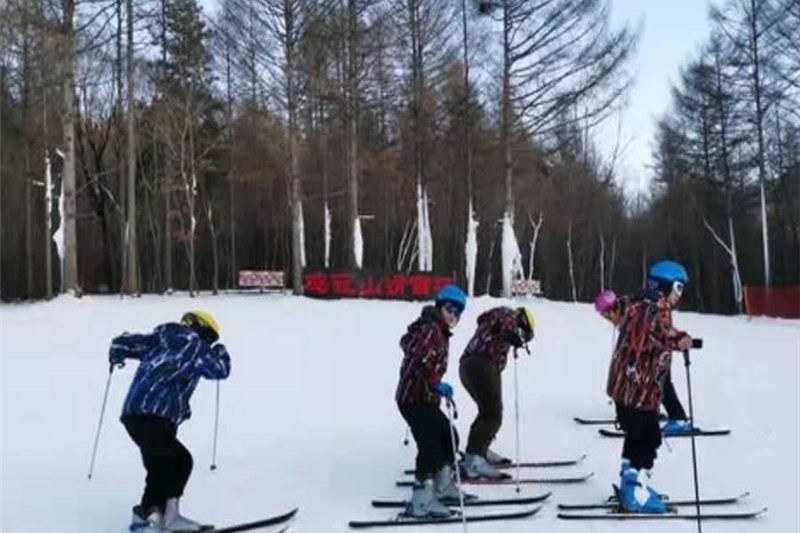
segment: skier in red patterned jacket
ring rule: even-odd
[[[652,265],[648,273],[646,290],[641,295],[618,299],[614,312],[619,314],[619,336],[610,364],[606,393],[615,401],[618,422],[625,433],[622,455],[621,486],[622,505],[628,512],[661,513],[666,512],[666,506],[656,491],[648,487],[648,480],[661,440],[661,433],[658,423],[658,410],[662,399],[665,380],[669,373],[672,351],[690,349],[692,342],[691,336],[673,327],[671,311],[680,300],[684,286],[688,281],[688,274],[683,266],[673,261],[660,261]]]
[[[510,462],[488,448],[502,425],[502,385],[501,374],[506,365],[509,350],[513,347],[515,351],[530,341],[534,335],[534,318],[532,312],[525,308],[496,307],[485,312],[478,317],[476,330],[460,360],[459,373],[462,383],[478,406],[478,413],[471,426],[464,459],[461,465],[464,475],[470,478],[499,478],[508,476],[492,466]]]
[[[446,517],[451,515],[446,503],[459,502],[459,489],[454,485],[452,464],[454,460],[449,421],[439,407],[441,397],[452,398],[453,388],[442,379],[447,369],[450,331],[457,324],[466,304],[466,295],[457,285],[446,285],[436,296],[435,306],[425,306],[420,315],[408,328],[399,343],[404,353],[395,398],[401,414],[410,427],[418,449],[415,472],[416,478],[411,500],[406,508],[406,514],[415,517]]]

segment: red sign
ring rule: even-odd
[[[433,299],[435,295],[443,286],[452,283],[451,278],[424,272],[417,272],[408,274],[392,272],[382,274],[360,271],[353,272],[341,271],[313,271],[304,273],[304,291],[307,296],[322,298],[347,298],[351,297],[412,300],[420,300]]]

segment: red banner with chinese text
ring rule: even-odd
[[[443,286],[452,283],[452,278],[427,272],[399,273],[400,272],[378,273],[366,271],[306,271],[303,276],[304,292],[306,296],[319,298],[362,298],[412,300],[431,300]]]

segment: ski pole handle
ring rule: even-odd
[[[692,344],[691,348],[694,349],[702,349],[703,347],[703,339],[701,338],[693,338],[692,340]]]

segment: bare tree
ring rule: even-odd
[[[771,103],[768,92],[772,83],[767,59],[772,52],[774,45],[773,30],[779,19],[773,0],[729,0],[724,8],[712,7],[711,13],[716,29],[729,40],[734,61],[742,66],[742,75],[749,79],[749,88],[752,99],[751,118],[756,139],[756,154],[761,212],[764,286],[771,287],[771,276],[768,223],[767,214],[767,182],[765,130],[766,117]]]
[[[503,152],[503,172],[505,188],[505,216],[513,222],[505,225],[513,229],[514,211],[513,172],[513,142],[516,131],[524,127],[531,135],[546,135],[562,125],[567,110],[571,110],[574,122],[589,121],[596,122],[606,117],[628,86],[629,79],[621,74],[634,48],[636,37],[627,27],[611,33],[607,27],[608,13],[607,3],[601,0],[502,0],[502,48],[503,52],[500,127],[500,133]],[[511,286],[510,265],[504,265],[504,294],[510,296]],[[512,251],[503,249],[503,258],[510,257]],[[516,237],[503,239],[503,243],[515,241]]]

